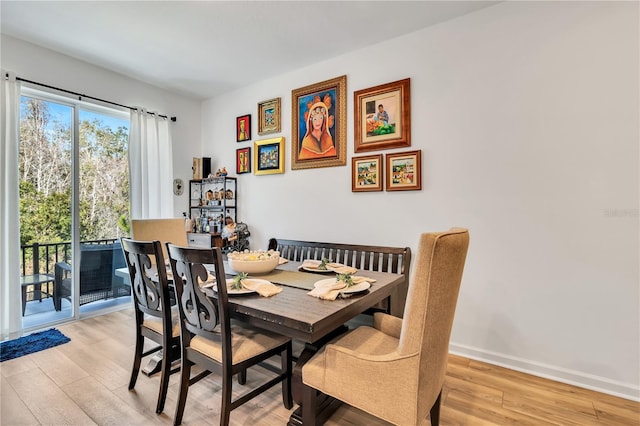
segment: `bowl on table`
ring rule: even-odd
[[[248,274],[265,274],[270,272],[278,266],[279,260],[279,251],[270,250],[268,251],[258,251],[232,252],[227,255],[229,267],[234,271],[239,273],[244,272]]]

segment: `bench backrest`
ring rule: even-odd
[[[289,260],[301,262],[306,259],[322,260],[324,258],[363,270],[397,273],[405,275],[405,282],[399,286],[391,302],[391,306],[384,307],[394,315],[402,316],[407,291],[411,260],[411,249],[407,247],[398,247],[365,245],[306,241],[270,238],[268,248],[280,251],[280,256]]]

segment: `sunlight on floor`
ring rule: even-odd
[[[23,329],[27,330],[45,326],[48,324],[57,323],[61,321],[72,319],[72,311],[70,302],[65,299],[62,302],[62,307],[61,311],[55,311],[53,303],[53,298],[45,298],[41,302],[36,300],[27,302],[26,307],[25,314],[22,320]],[[80,307],[81,316],[89,316],[113,311],[122,308],[131,306],[131,296],[126,296],[113,299],[102,300],[89,303]]]

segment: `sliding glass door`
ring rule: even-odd
[[[114,268],[122,266],[123,258],[116,239],[128,233],[128,186],[127,147],[129,123],[127,114],[27,89],[21,99],[20,136],[20,235],[23,326],[26,330],[80,316],[82,312],[116,306],[129,300],[130,290],[114,275]]]

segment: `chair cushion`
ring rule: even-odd
[[[163,332],[163,327],[162,320],[158,317],[146,315],[143,321],[142,326],[150,329],[160,334],[164,333]],[[176,308],[171,308],[172,324],[172,337],[180,337],[180,331],[179,314]]]
[[[391,423],[401,425],[417,425],[415,408],[418,395],[418,378],[417,371],[420,360],[418,354],[403,357],[398,354],[399,339],[395,338],[370,327],[362,326],[329,343],[302,367],[302,379],[304,384]]]
[[[368,355],[372,356],[389,355],[393,357],[397,356],[397,351],[399,340],[368,326],[361,326],[333,340],[329,345],[334,345],[354,351],[358,355]],[[303,382],[308,385],[320,390],[324,389],[327,364],[325,347],[303,366]]]
[[[235,364],[239,363],[286,343],[289,339],[286,337],[263,330],[255,329],[245,324],[241,325],[232,324],[231,327],[232,336],[231,340],[232,348],[232,363]],[[191,348],[213,359],[218,362],[222,362],[222,354],[221,343],[199,336],[194,336],[191,340],[190,344]]]

